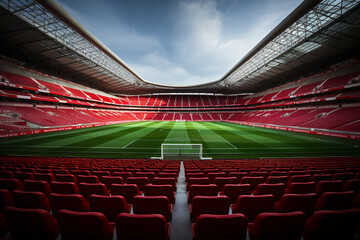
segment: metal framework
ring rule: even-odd
[[[8,11],[22,19],[50,37],[55,40],[63,46],[63,50],[70,49],[72,51],[66,55],[74,60],[81,62],[87,65],[94,70],[104,73],[115,79],[121,79],[137,86],[142,85],[143,82],[136,76],[118,63],[83,37],[69,26],[55,16],[44,7],[36,1],[32,0],[0,0],[0,5]]]
[[[331,38],[340,34],[353,24],[343,22],[326,31],[322,32],[326,27],[330,25],[338,19],[345,13],[360,3],[360,0],[324,0],[317,5],[277,36],[274,40],[270,42],[247,61],[238,67],[229,75],[223,80],[222,84],[228,86],[235,83],[238,85],[246,85],[252,79],[263,73],[286,63],[312,51],[329,42]]]

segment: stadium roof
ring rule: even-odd
[[[211,83],[194,86],[177,87],[154,84],[143,79],[131,69],[116,55],[64,10],[54,0],[0,0],[1,55],[26,63],[25,65],[53,75],[104,91],[117,94],[174,93],[188,92],[205,93],[242,93],[257,92],[287,82],[295,80],[321,68],[327,67],[340,61],[359,56],[360,50],[360,0],[306,0],[285,19],[259,43],[222,78]]]

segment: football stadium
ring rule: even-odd
[[[360,239],[360,0],[294,0],[296,6],[290,10],[255,43],[253,38],[220,44],[218,55],[197,52],[190,43],[192,34],[203,34],[202,30],[214,26],[227,27],[217,23],[220,18],[234,20],[233,16],[249,11],[257,1],[185,1],[155,1],[147,6],[143,0],[101,1],[105,10],[120,3],[123,9],[113,10],[139,24],[145,18],[151,24],[164,13],[180,25],[193,24],[205,10],[214,13],[209,22],[201,20],[191,33],[183,27],[173,28],[184,32],[178,40],[171,43],[157,42],[148,36],[136,42],[116,33],[127,30],[130,36],[139,36],[129,25],[117,24],[113,16],[107,17],[115,23],[99,27],[111,29],[110,39],[118,38],[124,50],[119,52],[106,35],[91,33],[98,30],[94,24],[102,19],[90,13],[98,11],[92,1],[74,1],[72,7],[67,0],[0,0],[0,239],[15,240],[19,239],[190,240],[236,239],[241,240],[317,240],[324,239],[349,240]],[[164,52],[174,45],[186,52],[184,70],[168,60],[152,54],[142,58],[154,65],[145,66],[135,62],[140,45],[150,49],[154,46]],[[201,68],[219,73],[207,81],[189,73]],[[227,46],[240,43],[249,47],[243,55],[234,50],[228,51]],[[169,31],[160,25],[141,30],[162,34]],[[169,7],[179,6],[188,11],[189,19]],[[258,0],[271,6],[282,1]],[[209,39],[200,38],[198,49]],[[130,10],[135,6],[140,10],[136,14]],[[218,56],[218,63],[208,56]],[[164,76],[173,82],[160,80]],[[237,28],[238,35],[245,30]],[[231,66],[231,57],[237,60]]]

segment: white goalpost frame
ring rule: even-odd
[[[164,146],[194,146],[198,146],[199,152],[199,159],[202,160],[210,160],[213,158],[207,157],[208,158],[203,157],[203,148],[202,144],[178,144],[174,143],[172,144],[168,143],[165,143],[161,144],[161,157],[158,158],[154,157],[151,159],[159,159],[163,160],[164,158]],[[181,149],[180,147],[179,149]]]

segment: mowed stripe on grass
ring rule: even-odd
[[[83,129],[10,138],[0,140],[0,150],[2,154],[34,155],[69,156],[127,158],[147,158],[160,155],[160,147],[162,143],[202,143],[205,156],[221,159],[279,157],[339,156],[359,156],[359,141],[317,136],[306,134],[245,126],[223,122],[193,122],[155,121],[153,122],[136,122],[119,124]]]

